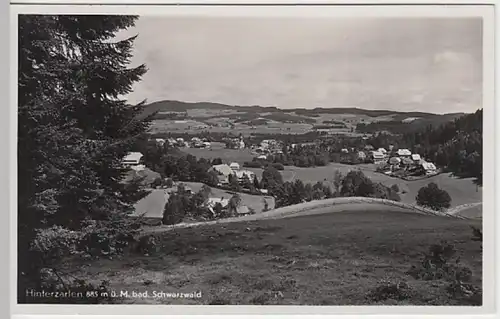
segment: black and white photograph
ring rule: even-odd
[[[483,215],[493,215],[491,174],[483,164],[483,112],[491,117],[493,105],[485,100],[485,33],[491,34],[481,15],[461,15],[274,16],[180,15],[100,12],[88,13],[16,13],[17,69],[17,203],[16,222],[17,304],[110,305],[212,305],[359,306],[484,306],[483,284],[490,279],[484,276]]]

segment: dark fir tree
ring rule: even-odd
[[[83,16],[19,15],[18,53],[18,196],[19,302],[23,302],[26,288],[44,288],[39,272],[42,267],[54,267],[59,256],[49,252],[55,242],[59,245],[67,241],[57,236],[66,236],[69,229],[84,236],[89,221],[93,221],[94,228],[102,235],[106,229],[116,234],[127,231],[123,217],[132,212],[134,202],[147,194],[138,186],[121,184],[125,171],[121,167],[121,159],[128,152],[136,137],[144,133],[149,123],[149,119],[138,119],[143,104],[129,105],[122,97],[131,91],[132,84],[140,80],[146,69],[144,65],[133,68],[129,68],[134,37],[118,41],[113,40],[116,32],[134,25],[135,16]],[[113,240],[109,239],[105,242],[112,244]]]

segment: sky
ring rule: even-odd
[[[482,22],[480,18],[348,18],[204,17],[164,17],[142,16],[133,27],[118,36],[138,35],[134,45],[132,65],[145,63],[148,69],[141,82],[137,83],[128,97],[129,102],[169,100],[192,102],[215,102],[233,105],[257,105],[283,108],[352,107],[406,111],[419,111],[436,113],[473,112],[482,106]]]

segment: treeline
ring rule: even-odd
[[[313,184],[305,184],[300,180],[283,182],[281,174],[275,169],[271,167],[267,167],[262,174],[261,186],[269,190],[270,194],[274,196],[276,201],[276,207],[281,207],[319,199],[338,197],[351,197],[355,196],[364,197],[382,198],[396,201],[400,201],[397,185],[393,185],[392,187],[388,187],[380,183],[374,183],[360,171],[350,171],[347,175],[343,176],[339,171],[336,171],[333,177],[333,190],[330,186],[320,182]]]
[[[169,147],[166,143],[161,146],[154,141],[142,141],[136,143],[136,150],[140,151],[144,156],[143,161],[145,166],[156,172],[160,173],[163,179],[170,178],[175,181],[189,181],[202,182],[215,187],[218,183],[217,173],[208,171],[211,166],[223,162],[219,157],[211,161],[204,158],[197,158],[196,156],[182,152],[174,147]]]
[[[483,110],[481,109],[474,113],[463,116],[451,122],[442,125],[436,128],[428,127],[425,131],[404,135],[403,139],[406,143],[414,145],[414,152],[420,153],[430,160],[459,176],[464,177],[474,177],[479,184],[482,184],[482,174],[483,122]]]

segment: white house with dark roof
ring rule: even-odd
[[[233,170],[238,170],[240,169],[240,165],[238,163],[234,162],[233,162],[228,166]]]
[[[247,170],[238,170],[234,172],[239,181],[242,181],[245,175],[251,180],[249,181],[253,181],[253,180],[255,176],[255,173],[251,171]]]
[[[413,154],[412,153],[411,158],[414,162],[420,162],[422,160],[420,155],[418,154]]]
[[[123,165],[128,166],[132,166],[141,164],[141,161],[143,157],[143,154],[139,152],[130,152],[123,158],[122,163]]]
[[[217,173],[219,182],[223,184],[225,184],[229,182],[229,175],[235,174],[234,173],[234,172],[229,165],[225,164],[221,164],[217,165],[214,165],[210,168],[209,168],[208,172],[212,172],[212,171]]]
[[[398,149],[397,154],[400,157],[410,157],[412,154],[410,150],[406,149]]]
[[[426,175],[432,175],[437,173],[437,167],[432,163],[428,162],[425,162],[421,163],[421,166],[424,171]]]
[[[385,158],[385,154],[382,153],[377,151],[372,151],[371,154],[371,159],[372,159],[374,163],[379,163],[383,162]]]

